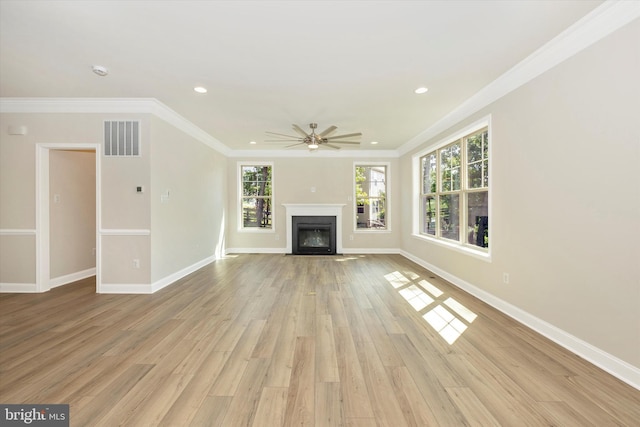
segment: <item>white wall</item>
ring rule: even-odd
[[[147,192],[151,198],[151,245],[152,265],[151,282],[155,283],[197,263],[210,261],[219,257],[223,252],[224,228],[227,184],[227,161],[222,155],[159,119],[153,117],[151,131],[151,185]]]
[[[636,367],[640,367],[640,198],[640,126],[640,61],[639,56],[640,22],[635,21],[494,103],[416,149],[414,153],[434,144],[484,115],[492,114],[491,231],[491,262],[487,262],[411,236],[412,211],[403,209],[403,247],[409,254],[526,312],[586,343]],[[401,158],[402,206],[412,206],[411,152]],[[510,284],[503,284],[503,272],[509,272]]]
[[[254,158],[248,157],[228,159],[228,216],[227,245],[230,251],[245,251],[265,249],[276,252],[286,252],[286,212],[282,204],[344,204],[342,229],[343,233],[342,247],[346,251],[369,251],[378,249],[398,250],[400,242],[400,212],[399,200],[398,159],[384,158],[367,158],[317,157],[312,153],[302,157]],[[238,231],[238,162],[250,162],[252,161],[268,161],[273,162],[274,231],[265,233]],[[356,162],[389,162],[388,217],[390,231],[362,232],[355,232],[354,179],[354,164]]]
[[[36,280],[36,249],[35,244],[36,214],[36,144],[60,144],[72,146],[76,144],[102,144],[104,120],[136,119],[141,121],[142,135],[141,143],[143,155],[148,149],[148,115],[79,114],[35,113],[1,113],[0,118],[0,156],[1,160],[0,181],[0,229],[24,231],[32,234],[2,235],[0,262],[3,268],[0,274],[0,284],[14,284],[32,287]],[[135,194],[134,184],[149,185],[149,155],[136,158],[101,158],[102,207],[100,228],[108,230],[145,229],[150,228],[149,202]],[[104,236],[102,240],[102,279],[104,283],[149,283],[150,270],[142,268],[134,271],[129,261],[118,259],[124,252],[122,248],[136,248],[136,257],[150,259],[150,246],[143,241],[146,236]],[[28,132],[24,135],[8,135],[8,126],[25,126]]]
[[[104,157],[100,151],[101,214],[99,250],[103,292],[150,292],[175,280],[186,267],[215,259],[216,251],[222,252],[226,198],[226,159],[211,148],[149,114],[3,113],[0,117],[0,231],[0,289],[35,290],[36,272],[36,144],[103,144],[103,120],[139,120],[141,124],[141,157]],[[84,262],[87,243],[82,243],[81,253],[68,254],[65,247],[66,225],[62,222],[69,217],[69,211],[58,216],[52,202],[53,210],[52,250],[54,265],[50,275],[66,274],[75,268],[69,264]],[[171,204],[159,206],[159,190],[172,188]],[[23,124],[28,130],[26,135],[18,136],[8,135],[6,128]],[[59,153],[50,149],[55,170]],[[146,189],[141,194],[135,190],[139,185]],[[52,194],[58,192],[54,178]],[[61,201],[69,200],[66,195],[61,194]],[[55,258],[63,252],[67,255],[61,259]]]

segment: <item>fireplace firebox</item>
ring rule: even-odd
[[[292,253],[299,255],[336,255],[336,216],[292,216]]]

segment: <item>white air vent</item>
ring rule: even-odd
[[[104,156],[140,156],[139,121],[104,121]]]

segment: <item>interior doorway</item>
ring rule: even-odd
[[[37,144],[36,153],[36,278],[36,292],[45,292],[54,287],[87,277],[94,274],[96,278],[96,292],[100,293],[101,281],[100,264],[101,266],[100,215],[101,188],[100,183],[100,144],[72,144],[57,143],[53,144]],[[92,153],[95,163],[95,190],[93,194],[93,201],[95,209],[95,220],[92,227],[87,228],[84,232],[93,232],[95,239],[95,253],[91,247],[87,249],[93,258],[95,267],[83,269],[59,276],[64,269],[58,267],[59,261],[58,253],[53,254],[55,263],[52,271],[52,242],[56,245],[53,249],[60,252],[59,235],[59,230],[53,230],[53,237],[51,227],[52,213],[57,224],[64,224],[64,211],[61,215],[51,209],[53,205],[63,202],[61,194],[51,194],[51,180],[52,158],[57,159],[63,152]],[[54,168],[59,168],[58,163],[54,163]],[[52,278],[52,272],[58,276]],[[87,256],[86,252],[83,256]]]

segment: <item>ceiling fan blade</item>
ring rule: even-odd
[[[295,144],[284,147],[285,148],[289,148],[294,147],[296,146],[305,144],[306,146],[306,143],[305,142],[301,142],[296,144]]]
[[[345,144],[360,145],[360,142],[354,141],[337,141],[331,140],[326,142],[336,143]]]
[[[295,124],[292,125],[293,130],[297,132],[300,135],[305,138],[309,136],[306,132],[297,125]]]
[[[262,142],[275,143],[290,143],[295,141],[293,140],[265,140]]]
[[[300,137],[296,136],[289,135],[272,132],[267,131],[266,134],[279,136],[284,137],[286,137],[296,139],[300,139]]]
[[[318,136],[322,138],[325,137],[334,132],[338,129],[337,128],[336,126],[330,126],[330,127],[326,129],[318,135]]]
[[[340,149],[341,147],[334,145],[326,143],[325,143],[321,145],[326,146],[336,149]]]
[[[336,139],[352,137],[356,136],[360,136],[363,134],[361,133],[350,133],[352,134],[347,134],[334,136],[323,138],[329,140]]]

